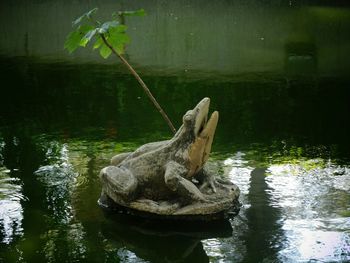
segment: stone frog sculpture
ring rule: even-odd
[[[188,111],[183,117],[183,123],[172,139],[164,141],[148,143],[140,147],[133,152],[118,154],[111,159],[111,165],[102,169],[99,176],[102,183],[102,193],[99,202],[103,205],[114,203],[124,207],[143,212],[166,216],[199,216],[224,214],[237,206],[239,193],[238,187],[232,183],[215,177],[208,170],[205,165],[209,157],[219,115],[217,111],[213,112],[208,120],[210,98],[205,98],[193,109]]]

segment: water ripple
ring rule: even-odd
[[[6,173],[6,168],[0,168],[0,232],[2,235],[2,239],[0,242],[8,244],[12,241],[15,236],[21,236],[23,233],[22,223],[23,217],[23,209],[21,203],[22,200],[26,200],[26,197],[22,193],[22,185],[20,179],[10,177],[8,173]]]
[[[295,260],[302,262],[307,262],[310,260],[327,261],[343,261],[350,260],[350,219],[349,215],[350,207],[350,176],[349,167],[344,167],[334,164],[330,161],[316,160],[309,160],[306,162],[302,161],[295,163],[271,165],[268,170],[268,175],[266,179],[270,189],[267,190],[271,198],[271,205],[282,208],[284,220],[283,229],[287,238],[287,244],[286,248],[279,252],[283,261],[292,262]]]

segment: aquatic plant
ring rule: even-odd
[[[153,104],[160,113],[172,131],[175,133],[176,129],[166,114],[152,94],[142,79],[139,75],[123,56],[126,44],[130,44],[130,38],[126,32],[127,27],[125,24],[125,16],[144,16],[146,12],[142,9],[134,11],[121,11],[112,14],[112,21],[101,22],[93,18],[93,15],[97,12],[98,8],[94,8],[76,19],[72,23],[74,30],[69,33],[65,42],[64,47],[70,54],[80,47],[87,47],[91,42],[95,41],[93,45],[92,44],[94,50],[98,49],[101,56],[105,59],[109,57],[112,53],[117,56],[139,83]]]

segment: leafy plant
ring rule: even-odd
[[[109,57],[112,53],[119,58],[139,83],[149,98],[167,123],[171,130],[175,133],[176,131],[172,123],[164,111],[151,93],[146,85],[138,74],[123,56],[126,45],[130,43],[130,38],[126,33],[127,27],[125,24],[125,16],[144,16],[146,12],[142,9],[134,11],[121,11],[112,14],[112,20],[104,22],[103,23],[93,18],[93,17],[99,9],[94,8],[76,19],[72,23],[74,30],[68,34],[64,47],[70,54],[80,47],[88,47],[93,41],[92,48],[95,50],[99,50],[99,54],[105,59]]]

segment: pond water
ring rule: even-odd
[[[217,169],[240,187],[242,208],[238,216],[228,221],[203,226],[182,224],[178,226],[132,218],[126,215],[104,213],[97,203],[101,188],[97,175],[113,154],[131,150],[144,143],[167,138],[171,135],[166,125],[128,74],[116,74],[110,67],[95,65],[50,64],[6,59],[1,63],[7,89],[2,91],[2,126],[0,140],[0,210],[1,258],[6,262],[62,262],[66,261],[113,262],[164,262],[169,261],[208,262],[254,262],[258,261],[309,262],[350,261],[350,217],[349,102],[350,96],[349,81],[336,79],[301,80],[288,82],[279,76],[271,76],[253,81],[251,76],[236,79],[215,81],[186,80],[172,76],[146,76],[147,81],[178,127],[183,113],[205,95],[211,97],[212,108],[220,111],[220,120],[210,161]]]
[[[151,62],[154,55],[146,44],[130,47],[130,60],[135,63],[144,79],[177,127],[181,125],[182,115],[204,97],[211,97],[211,109],[221,113],[209,164],[240,187],[242,206],[239,215],[228,220],[210,223],[171,223],[148,220],[102,210],[97,203],[101,189],[98,174],[114,154],[132,150],[145,143],[169,138],[171,133],[157,111],[153,107],[135,81],[120,65],[112,65],[113,60],[104,63],[83,53],[71,57],[64,55],[61,50],[66,32],[42,39],[45,28],[36,12],[43,10],[60,15],[69,14],[69,20],[88,7],[76,0],[72,6],[65,2],[52,4],[47,1],[32,1],[16,5],[5,1],[0,4],[1,19],[13,21],[7,29],[2,22],[0,28],[4,38],[0,46],[0,70],[1,74],[0,105],[0,262],[350,262],[350,80],[346,73],[349,69],[349,8],[323,5],[309,6],[292,0],[285,6],[281,3],[274,6],[253,1],[232,3],[220,2],[212,15],[210,3],[201,6],[212,22],[209,31],[216,25],[223,30],[222,35],[236,29],[240,40],[232,51],[229,42],[224,41],[208,57],[201,25],[205,16],[192,16],[195,9],[166,1],[149,1],[146,5],[151,11],[154,4],[159,9],[144,20],[157,32],[146,37],[144,43],[157,42],[156,61]],[[186,38],[177,51],[171,41],[192,28],[200,35],[193,40]],[[283,35],[292,19],[298,19],[298,40],[283,42],[290,37]],[[227,9],[237,13],[237,24],[247,22],[245,30],[222,26],[232,22]],[[15,37],[10,26],[17,26],[18,32],[29,32],[26,37]],[[333,37],[329,40],[319,29],[320,24]],[[191,19],[191,28],[179,23],[184,19]],[[18,21],[10,15],[16,11],[22,15]],[[173,19],[170,24],[159,23],[169,17]],[[299,33],[304,25],[309,25],[307,32]],[[198,1],[190,1],[192,7],[201,5]],[[299,21],[306,13],[310,20]],[[25,25],[25,16],[34,18]],[[91,5],[100,4],[104,1],[91,1]],[[132,9],[137,6],[135,1],[130,1]],[[253,7],[263,8],[258,13]],[[52,29],[54,23],[45,23]],[[271,22],[277,29],[271,30]],[[273,18],[269,23],[268,14]]]

